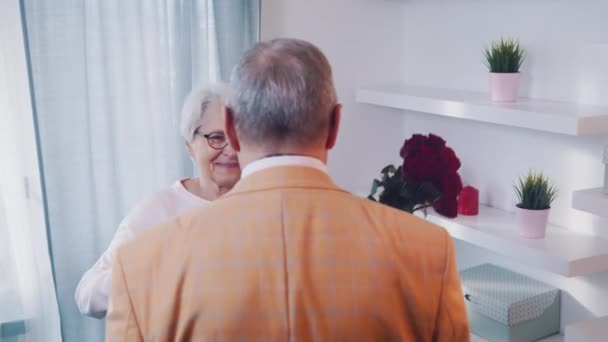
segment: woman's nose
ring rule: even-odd
[[[236,156],[236,152],[235,151],[231,146],[229,143],[223,150],[223,154],[227,155],[225,156],[231,156],[229,157]]]

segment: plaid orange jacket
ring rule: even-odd
[[[106,335],[106,341],[333,341],[469,341],[469,331],[452,241],[445,230],[413,215],[353,195],[337,187],[327,174],[312,168],[286,166],[259,171],[241,180],[232,191],[205,208],[182,215],[146,233],[132,243],[120,249],[115,260]]]

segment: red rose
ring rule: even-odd
[[[405,141],[400,151],[400,157],[404,157],[411,152],[418,149],[421,145],[425,143],[426,139],[427,138],[423,135],[419,134],[415,134],[410,138],[405,140]]]
[[[443,168],[438,157],[438,153],[426,143],[419,146],[419,149],[411,152],[404,158],[403,168],[402,171],[404,179],[407,182],[416,181],[414,182],[431,181],[436,180],[441,173]]]
[[[452,197],[456,198],[461,191],[463,186],[461,179],[458,173],[453,172],[443,174],[439,181],[434,184],[442,194],[442,196],[448,197]]]
[[[446,141],[440,137],[436,135],[432,134],[429,134],[427,141],[428,144],[435,149],[435,150],[440,151],[446,146]]]
[[[457,217],[457,211],[458,203],[456,198],[454,197],[441,196],[438,200],[433,203],[433,207],[436,212],[449,218],[453,218]]]
[[[440,153],[440,157],[441,163],[444,168],[447,172],[455,172],[459,169],[461,165],[460,162],[452,148],[448,147],[445,147]]]
[[[405,140],[400,152],[403,162],[401,173],[404,183],[417,183],[430,182],[437,191],[441,194],[440,198],[431,204],[439,214],[449,217],[457,217],[458,203],[457,198],[463,187],[461,179],[457,171],[460,168],[461,164],[453,149],[447,146],[445,140],[439,136],[432,134],[427,136],[419,134],[413,134],[410,138]],[[410,207],[414,208],[417,205],[428,205],[432,199],[420,199]]]
[[[434,179],[433,177],[437,174],[437,170],[439,165],[434,158],[430,158],[422,154],[415,157],[407,158],[404,162],[402,170],[403,177],[406,182],[417,182],[430,181]]]

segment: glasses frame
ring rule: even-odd
[[[222,135],[226,138],[225,133],[221,132],[213,132],[206,134],[199,131],[199,129],[196,129],[194,133],[196,135],[198,135],[206,139],[209,146],[214,149],[217,150],[223,150],[227,145],[228,147],[228,143],[227,139],[226,139],[225,144],[221,147],[219,147],[213,146],[210,140],[211,136],[219,134]]]

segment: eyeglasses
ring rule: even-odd
[[[207,134],[205,134],[201,132],[197,129],[193,134],[201,136],[207,139],[208,145],[212,148],[217,150],[221,150],[225,148],[228,144],[227,138],[226,137],[224,133],[220,132],[214,132]]]

